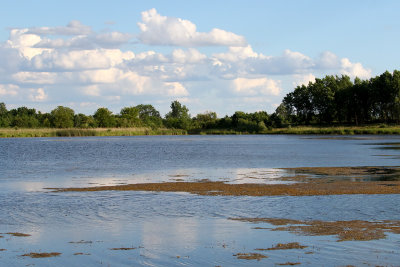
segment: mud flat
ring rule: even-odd
[[[33,253],[27,253],[29,254],[20,255],[23,257],[40,258],[44,258],[55,257],[59,256],[63,253],[56,252],[46,253],[37,253],[31,252]]]
[[[282,184],[231,184],[226,182],[205,180],[198,181],[147,183],[107,186],[64,188],[45,188],[58,192],[111,191],[141,191],[164,192],[184,192],[201,195],[250,196],[277,196],[281,195],[296,196],[331,195],[362,194],[400,194],[400,172],[398,167],[318,167],[312,168],[309,167],[305,168],[290,168],[284,169],[287,173],[277,180],[282,182]],[[290,181],[294,183],[284,184],[285,181]]]
[[[232,220],[255,223],[266,223],[280,227],[270,228],[257,227],[253,229],[266,229],[274,231],[287,231],[298,235],[313,236],[322,236],[331,235],[336,236],[338,242],[345,241],[366,241],[382,239],[386,239],[386,233],[400,234],[400,221],[389,220],[372,222],[359,220],[345,221],[319,221],[321,220],[306,221],[286,219],[266,218],[229,218]],[[285,244],[278,245],[271,249],[276,249],[288,247],[301,248],[299,244],[293,243]]]

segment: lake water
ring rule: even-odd
[[[297,167],[399,166],[400,150],[385,149],[384,143],[400,143],[400,136],[351,136],[331,137],[278,135],[274,136],[254,135],[250,136],[178,136],[51,138],[0,139],[0,233],[0,266],[56,266],[194,266],[273,266],[277,264],[300,262],[302,266],[323,266],[366,265],[400,266],[400,235],[388,233],[386,239],[367,241],[350,241],[338,242],[335,236],[303,236],[287,232],[254,229],[255,226],[272,227],[268,223],[260,224],[232,220],[228,218],[277,218],[332,221],[343,220],[400,220],[400,195],[376,195],[245,197],[223,196],[201,196],[185,193],[172,193],[121,191],[51,193],[46,187],[75,187],[183,180],[190,181],[205,179],[235,183],[273,183],[284,173],[276,168]],[[309,247],[302,249],[283,250],[260,252],[268,257],[258,261],[238,259],[236,253],[252,253],[257,248],[270,248],[277,243],[298,242]],[[32,252],[61,252],[59,257],[36,259],[20,256]],[[14,237],[7,232],[20,232],[32,235],[27,237]],[[129,250],[112,250],[112,248],[136,248]]]

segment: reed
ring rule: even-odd
[[[180,129],[160,128],[155,129],[144,127],[139,127],[135,128],[91,128],[87,129],[75,128],[62,129],[46,128],[29,129],[7,128],[0,128],[0,137],[66,137],[89,136],[134,136],[157,135],[185,135],[189,134],[196,135],[237,135],[252,134],[248,132],[237,131],[230,129],[195,129],[188,131]],[[400,125],[389,126],[385,125],[370,125],[368,126],[337,126],[329,127],[307,126],[302,126],[282,128],[277,128],[267,129],[256,134],[280,134],[303,135],[400,135]]]
[[[67,137],[90,136],[130,136],[153,135],[186,135],[187,131],[179,129],[174,129],[160,128],[158,129],[146,128],[101,128],[85,129],[77,128],[59,129],[49,128],[27,129],[5,128],[0,128],[0,137],[10,138],[11,137]]]

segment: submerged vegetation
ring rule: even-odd
[[[347,76],[327,76],[305,85],[297,86],[294,91],[287,94],[274,113],[269,114],[265,111],[259,111],[252,113],[237,111],[232,115],[218,118],[216,113],[209,111],[192,117],[189,113],[189,109],[178,101],[172,101],[171,110],[163,118],[153,106],[148,104],[122,108],[119,114],[114,114],[108,109],[104,107],[98,108],[93,115],[77,114],[71,108],[58,106],[49,113],[37,112],[34,108],[21,107],[7,111],[5,103],[0,103],[0,137],[75,136],[147,135],[200,134],[332,134],[341,135],[364,134],[400,134],[400,71],[396,70],[392,73],[386,72],[369,80],[361,80],[357,78],[353,81]]]

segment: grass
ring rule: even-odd
[[[199,135],[232,135],[253,134],[245,131],[238,131],[230,129],[194,129],[189,131],[178,129],[159,128],[155,129],[143,127],[139,128],[91,128],[87,129],[73,128],[63,129],[47,128],[29,129],[7,128],[0,128],[0,137],[64,137],[87,136],[133,136],[156,135],[184,135],[188,134]],[[400,125],[389,126],[385,125],[370,125],[366,126],[334,126],[330,127],[308,126],[301,126],[282,128],[268,129],[257,134],[280,134],[303,135],[387,135],[400,134]]]
[[[101,128],[85,129],[75,128],[61,129],[49,128],[27,129],[3,128],[0,129],[0,137],[65,137],[88,136],[129,136],[152,135],[184,135],[188,133],[184,130],[177,129],[157,128],[159,129],[146,128]]]
[[[189,134],[210,135],[234,135],[257,134],[280,134],[303,135],[360,135],[364,134],[373,135],[385,135],[400,134],[400,125],[393,125],[391,126],[379,124],[380,125],[353,126],[331,126],[327,127],[315,126],[301,126],[281,128],[272,128],[256,133],[249,132],[245,131],[238,131],[231,129],[194,129],[189,131]]]
[[[392,126],[387,126],[383,127],[379,125],[373,125],[369,126],[339,126],[327,127],[309,126],[305,126],[282,128],[272,129],[262,133],[271,134],[298,134],[303,135],[307,134],[334,135],[351,135],[366,134],[377,135],[381,134],[385,135],[400,134],[400,125]]]

